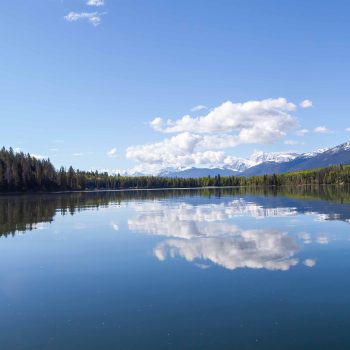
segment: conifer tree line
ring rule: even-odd
[[[14,152],[12,148],[8,149],[2,148],[0,152],[0,192],[52,191],[87,190],[101,189],[106,190],[113,189],[181,188],[198,187],[251,186],[319,185],[326,184],[350,184],[350,165],[339,165],[326,168],[293,172],[291,173],[248,177],[232,176],[222,177],[218,175],[214,177],[190,178],[169,178],[153,176],[130,176],[110,175],[105,172],[75,170],[71,165],[68,169],[62,167],[57,170],[48,159],[38,159],[28,154]]]

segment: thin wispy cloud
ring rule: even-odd
[[[206,109],[208,108],[204,105],[199,105],[195,106],[192,108],[191,109],[192,112],[196,112],[204,109]]]
[[[284,144],[289,145],[298,145],[303,144],[302,142],[295,140],[288,140],[284,141]]]
[[[345,131],[350,132],[350,127],[348,128],[346,128]]]
[[[40,160],[47,159],[47,156],[39,154],[30,154],[31,157],[35,158]]]
[[[111,158],[115,158],[117,155],[117,150],[116,148],[112,148],[111,150],[107,152],[107,156]]]
[[[98,6],[103,6],[105,5],[105,1],[103,0],[88,0],[86,4],[89,6],[95,6],[100,7]]]
[[[92,12],[80,12],[80,13],[72,11],[65,16],[64,17],[65,20],[69,22],[86,21],[96,27],[101,23],[101,17],[106,13]]]
[[[330,132],[328,128],[324,126],[319,126],[315,128],[314,131],[316,133],[326,133]]]
[[[302,129],[300,130],[299,130],[295,133],[299,136],[305,136],[308,132],[309,134],[309,130],[307,129]]]

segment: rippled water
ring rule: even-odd
[[[350,349],[350,195],[347,189],[324,188],[318,189],[308,188],[279,192],[249,191],[233,189],[216,190],[148,191],[60,194],[0,197],[0,349],[85,349]]]

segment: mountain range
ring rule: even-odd
[[[175,169],[173,168],[167,168],[157,175],[164,177],[181,177],[185,178],[196,177],[214,176],[218,175],[223,176],[252,176],[276,173],[286,173],[286,172],[319,168],[340,164],[350,164],[350,141],[332,148],[319,149],[313,152],[300,154],[294,153],[272,152],[274,153],[255,152],[252,156],[247,159],[239,158],[232,158],[232,162],[222,167],[204,168],[195,168],[197,167]]]

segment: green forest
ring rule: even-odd
[[[249,177],[231,176],[223,177],[219,176],[198,178],[169,178],[153,176],[130,176],[110,175],[104,172],[82,171],[72,167],[56,169],[49,159],[40,160],[28,154],[14,152],[12,148],[8,149],[2,148],[0,152],[0,192],[70,191],[89,190],[139,189],[162,188],[189,188],[212,187],[239,186],[257,187],[264,186],[286,186],[315,185],[325,185],[329,184],[336,185],[350,184],[350,165],[339,165],[326,168],[300,171],[283,174],[275,174]]]

